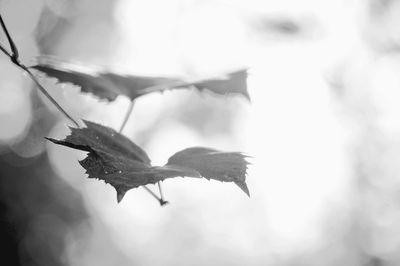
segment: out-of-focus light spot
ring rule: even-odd
[[[0,122],[1,126],[0,135],[0,142],[8,142],[22,135],[30,124],[32,115],[31,110],[31,105],[29,95],[29,90],[26,85],[21,81],[22,77],[18,72],[14,73],[18,74],[13,77],[14,72],[10,72],[9,73],[10,77],[5,76],[6,78],[0,82]],[[4,72],[7,73],[7,68],[4,67]]]
[[[31,121],[31,115],[30,104],[26,104],[29,106],[22,108],[17,112],[6,114],[0,114],[0,122],[1,126],[0,135],[0,142],[9,142],[18,137],[21,137],[25,132]]]
[[[23,91],[24,89],[23,85],[19,82],[15,80],[4,80],[0,85],[0,114],[6,114],[18,111],[26,102],[26,92]]]
[[[33,125],[32,125],[24,138],[20,141],[14,144],[10,145],[10,148],[19,156],[23,158],[30,158],[35,157],[41,154],[45,151],[45,144],[46,140],[43,135],[45,133],[42,131],[34,130],[39,127],[34,124],[36,122],[32,121]],[[36,114],[34,115],[37,115],[37,111]]]
[[[46,7],[48,8],[58,16],[63,17],[67,17],[77,12],[73,12],[71,6],[73,7],[74,7],[73,4],[71,5],[71,2],[67,0],[45,0]],[[67,10],[68,12],[65,11]]]

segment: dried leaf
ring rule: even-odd
[[[115,100],[118,95],[124,95],[133,100],[143,95],[150,93],[173,89],[178,89],[194,87],[200,90],[207,89],[217,94],[225,95],[228,94],[240,94],[250,99],[247,90],[247,70],[242,70],[226,74],[221,77],[191,81],[186,81],[178,78],[158,77],[151,77],[132,75],[120,75],[109,72],[91,73],[69,67],[54,63],[42,63],[31,67],[44,73],[49,77],[55,78],[64,83],[70,83],[75,85],[81,87],[82,92],[94,94],[97,97],[111,101]]]
[[[245,181],[245,177],[248,163],[245,159],[246,156],[236,152],[220,152],[213,149],[197,147],[193,148],[188,148],[173,155],[165,166],[152,166],[149,158],[145,152],[138,146],[122,135],[110,128],[88,121],[84,121],[86,128],[71,128],[71,134],[63,140],[47,139],[54,143],[80,150],[88,152],[88,156],[79,163],[85,168],[89,178],[96,178],[102,180],[110,184],[116,189],[118,202],[121,201],[126,192],[130,189],[149,184],[154,184],[167,178],[180,177],[189,177],[213,179],[228,182],[233,182],[239,186],[248,196],[249,194]]]

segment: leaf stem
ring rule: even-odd
[[[122,132],[126,125],[128,121],[133,110],[134,104],[134,100],[132,100],[129,105],[128,109],[124,117],[123,123],[122,124],[119,130],[120,134]]]
[[[125,114],[123,122],[119,130],[119,133],[123,133],[122,132],[126,125],[132,113],[134,106],[134,100],[132,100],[129,105],[128,109]],[[151,194],[152,196],[158,200],[161,206],[162,206],[168,203],[168,201],[165,201],[162,194],[161,185],[159,181],[158,184],[161,198],[157,195],[150,189],[146,186],[142,186],[145,190]]]
[[[162,190],[161,182],[159,181],[157,182],[160,195],[161,199],[160,200],[160,205],[162,206],[168,203],[168,201],[165,201],[164,198]]]
[[[12,63],[26,72],[39,89],[61,113],[67,118],[75,125],[78,127],[80,127],[78,123],[61,107],[58,103],[47,91],[39,82],[29,69],[23,64],[19,61],[19,53],[17,48],[9,33],[5,24],[2,18],[1,13],[0,15],[0,23],[3,30],[6,35],[11,51],[11,53],[7,51],[4,47],[0,45],[0,49],[3,53],[9,57]]]
[[[151,190],[146,186],[142,186],[145,190],[151,194],[152,196],[158,200],[161,206],[162,206],[168,203],[168,201],[166,201],[163,199],[159,197]]]

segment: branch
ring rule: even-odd
[[[37,86],[39,89],[50,101],[58,110],[76,126],[79,128],[80,126],[77,122],[77,121],[72,118],[58,103],[47,91],[38,81],[34,75],[32,73],[25,65],[20,64],[18,65],[21,69],[25,70],[30,77]]]
[[[14,60],[18,61],[19,55],[18,49],[17,48],[6,27],[0,13],[0,23],[5,33],[11,49],[12,54],[10,58],[11,58],[12,62]]]
[[[11,51],[11,53],[6,50],[8,49],[4,48],[0,43],[0,49],[6,56],[10,58],[11,62],[26,72],[39,89],[61,113],[67,118],[75,125],[79,128],[80,126],[57,102],[47,91],[39,82],[29,69],[23,64],[19,61],[19,53],[17,48],[7,29],[7,28],[2,18],[1,13],[0,16],[0,23],[3,30],[7,38]]]
[[[9,57],[11,58],[12,56],[2,45],[0,42],[0,50]]]

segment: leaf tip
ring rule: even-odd
[[[234,181],[235,184],[245,193],[246,193],[247,196],[250,197],[250,193],[246,183],[244,182]]]
[[[43,137],[47,140],[50,141],[55,144],[63,145],[65,143],[61,140],[57,140],[49,137]]]
[[[93,123],[85,119],[81,119],[85,126],[88,127],[93,124]]]
[[[251,99],[250,95],[247,90],[242,93],[242,94],[249,103],[253,102],[251,100]]]
[[[124,197],[127,191],[127,190],[119,188],[116,188],[117,196],[117,202],[120,203]]]

